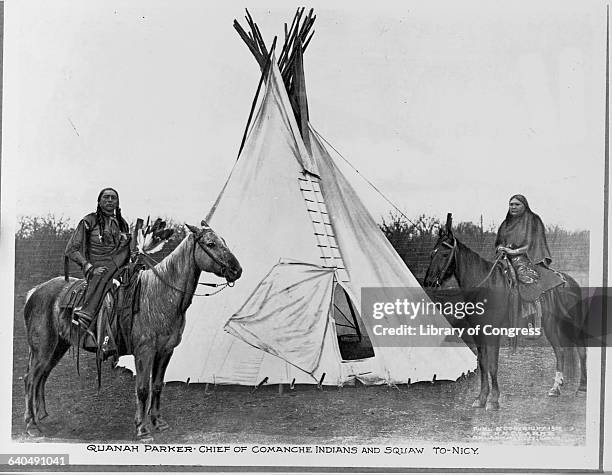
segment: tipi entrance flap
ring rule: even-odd
[[[334,269],[293,261],[281,261],[267,274],[241,308],[228,321],[224,327],[227,332],[253,346],[276,356],[304,371],[311,373],[318,367],[328,326],[334,279]]]

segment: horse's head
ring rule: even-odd
[[[242,269],[237,259],[228,248],[224,240],[213,231],[203,219],[200,228],[187,224],[188,229],[193,233],[194,245],[194,257],[197,265],[201,271],[211,272],[220,277],[224,278],[229,282],[233,282],[240,278],[242,273]]]
[[[447,221],[445,227],[440,227],[438,239],[430,256],[430,263],[425,276],[424,283],[425,287],[438,287],[453,275],[456,255],[457,243],[452,231],[452,216],[450,212],[447,216]]]

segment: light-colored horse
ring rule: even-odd
[[[160,414],[160,399],[166,369],[176,346],[180,343],[185,324],[185,312],[191,303],[202,271],[209,272],[226,279],[230,283],[241,277],[242,267],[223,241],[203,220],[201,229],[188,225],[190,232],[174,251],[153,268],[141,272],[139,276],[141,288],[140,292],[139,311],[134,317],[131,336],[131,340],[136,370],[136,411],[135,416],[136,434],[138,438],[147,439],[151,438],[151,427],[161,432],[169,427]],[[75,331],[71,327],[71,314],[60,310],[59,303],[67,290],[76,279],[72,279],[68,282],[61,276],[41,284],[28,293],[24,310],[24,314],[29,352],[28,368],[25,378],[25,422],[27,434],[40,437],[39,421],[47,416],[44,391],[46,381],[51,371],[75,341]]]

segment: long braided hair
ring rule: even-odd
[[[123,232],[129,232],[129,227],[124,219],[122,218],[121,209],[119,205],[119,194],[113,187],[107,187],[101,190],[97,198],[96,219],[97,224],[100,229],[100,236],[103,241],[104,237],[105,221],[105,216],[100,206],[100,202],[101,198],[106,191],[112,191],[117,195],[118,205],[115,212],[115,215],[119,225],[120,230]]]

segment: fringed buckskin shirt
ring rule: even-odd
[[[122,232],[118,221],[115,216],[105,216],[105,223],[103,236],[96,219],[96,213],[91,213],[83,218],[78,225],[66,248],[66,254],[72,261],[77,263],[83,269],[88,262],[95,267],[108,266],[110,263],[114,254],[129,241],[129,237],[127,233]],[[128,229],[128,224],[124,221],[123,229]]]

